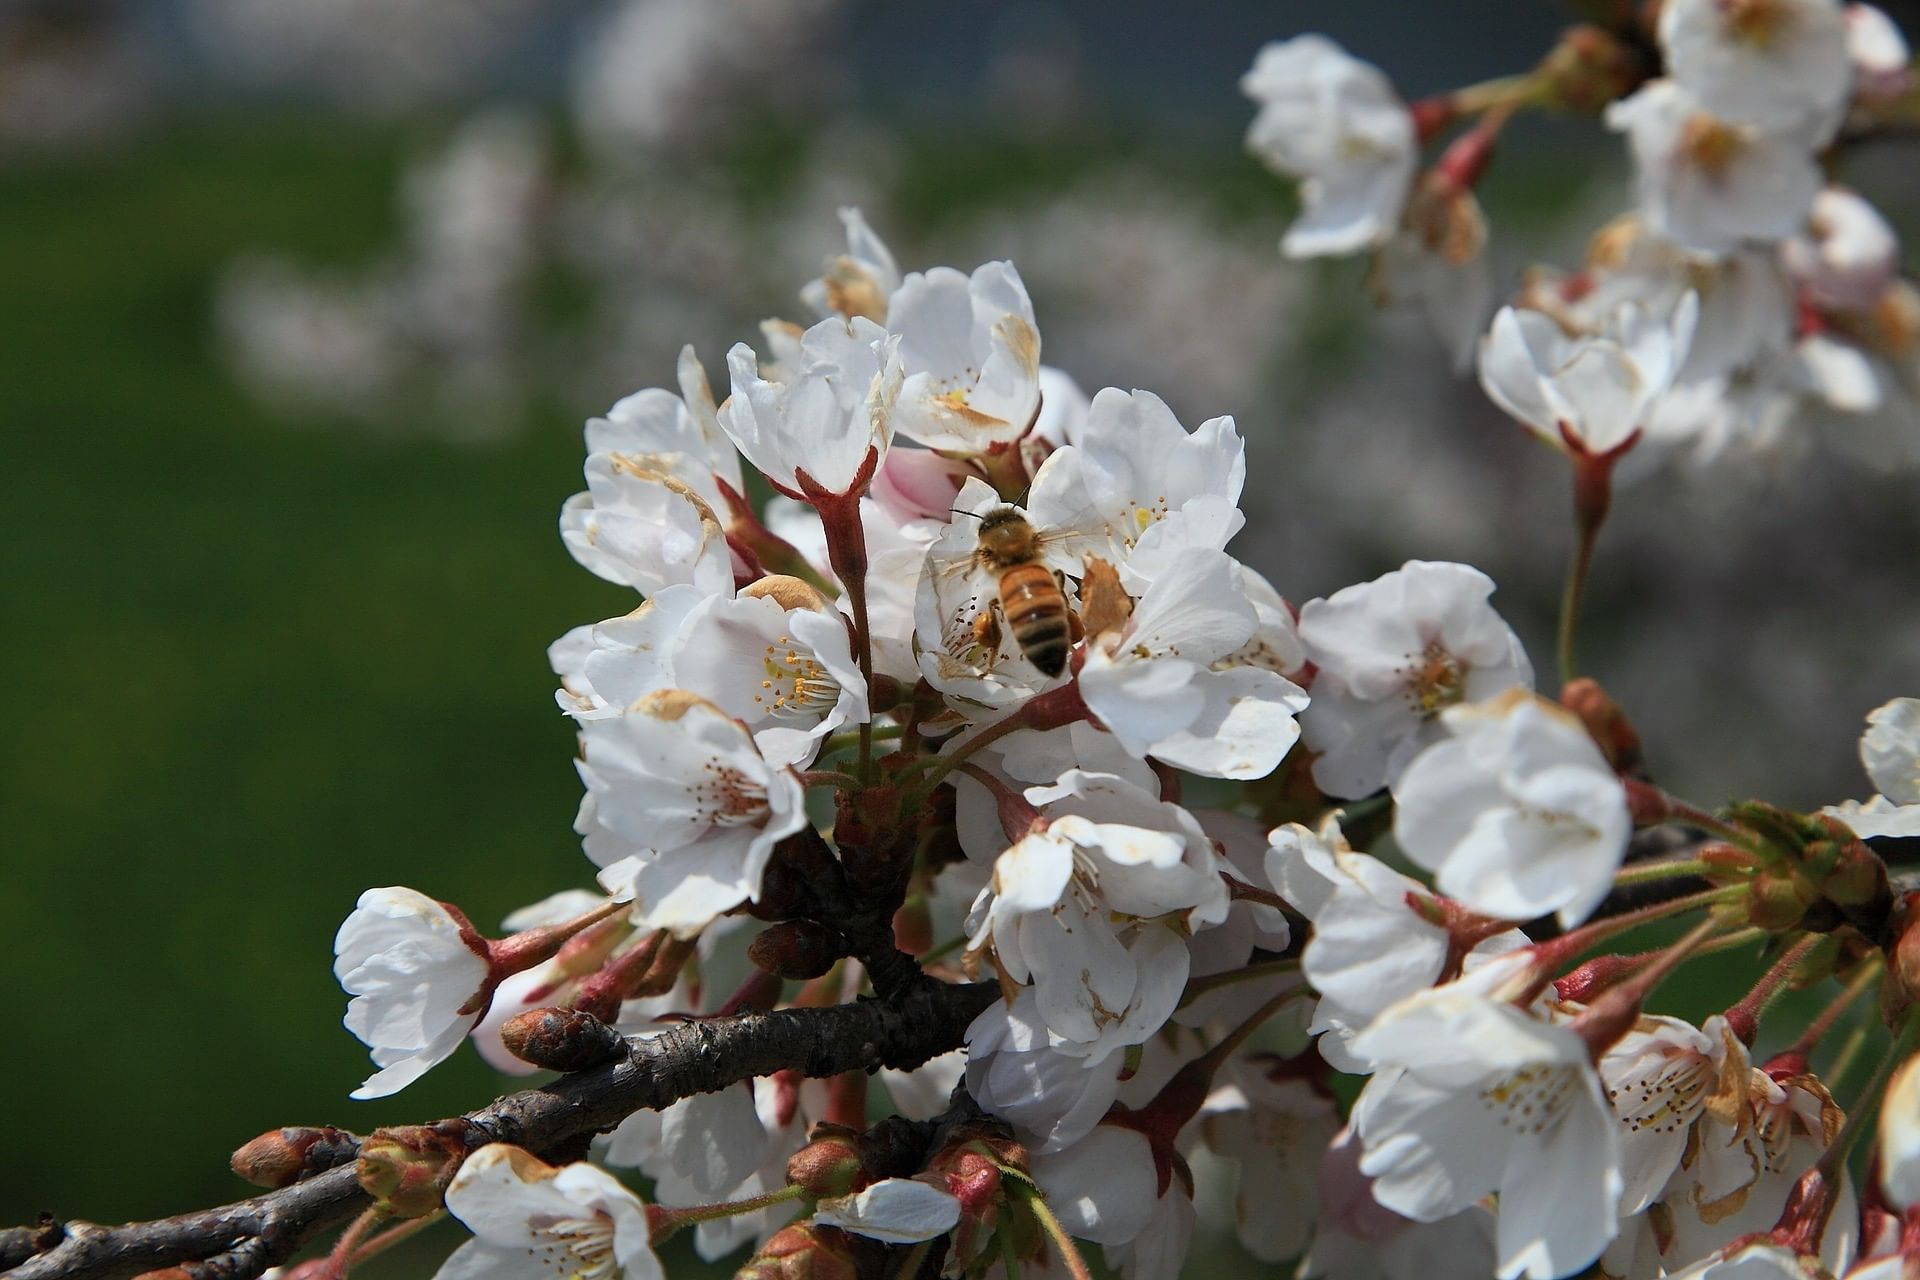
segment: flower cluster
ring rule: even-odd
[[[1481,350],[1481,378],[1497,403],[1570,456],[1579,539],[1562,618],[1559,685],[1546,691],[1484,573],[1422,560],[1297,605],[1233,553],[1248,462],[1231,417],[1189,425],[1149,391],[1081,388],[1043,360],[1037,311],[1012,263],[906,271],[857,210],[844,210],[845,245],[800,292],[808,322],[773,321],[726,353],[722,386],[688,347],[673,389],[641,389],[586,426],[585,488],[561,508],[561,539],[584,569],[636,593],[633,611],[567,632],[549,650],[584,792],[574,824],[600,885],[529,906],[488,939],[458,909],[406,888],[371,890],[338,933],[336,969],[377,1069],[358,1096],[392,1094],[471,1040],[504,1070],[585,1070],[703,1025],[702,1053],[773,1005],[801,1019],[860,999],[922,1017],[935,992],[978,994],[944,1042],[881,1073],[819,1071],[815,1054],[696,1086],[612,1124],[584,1162],[435,1130],[370,1138],[359,1158],[378,1212],[417,1216],[443,1205],[473,1231],[439,1276],[655,1276],[657,1243],[689,1226],[703,1258],[752,1247],[740,1275],[980,1274],[1035,1265],[1087,1275],[1078,1240],[1131,1280],[1180,1275],[1208,1187],[1231,1181],[1236,1234],[1253,1257],[1336,1278],[1896,1274],[1920,1264],[1920,1133],[1911,1068],[1892,1081],[1874,1176],[1857,1185],[1848,1167],[1884,1073],[1846,1116],[1833,1088],[1875,1034],[1858,1007],[1875,991],[1900,1061],[1920,980],[1920,894],[1898,895],[1886,865],[1920,814],[1920,702],[1902,698],[1872,713],[1861,753],[1877,795],[1808,814],[1753,800],[1710,813],[1657,786],[1626,711],[1572,663],[1572,634],[1614,463],[1687,392],[1692,363],[1719,343],[1710,265],[1757,236],[1670,192],[1641,215],[1678,274],[1657,289],[1622,290],[1587,329],[1543,308],[1502,311]],[[1464,218],[1491,134],[1484,114],[1429,181],[1416,181],[1417,148],[1445,116],[1402,106],[1383,77],[1313,37],[1264,50],[1246,85],[1263,103],[1254,143],[1306,186],[1289,252],[1391,251],[1433,218]],[[1848,56],[1840,10],[1815,3],[1667,3],[1656,30],[1670,76],[1633,87],[1593,36],[1535,76],[1564,105],[1610,75],[1623,129],[1668,99],[1755,149],[1824,146],[1867,83]],[[1717,1014],[1689,1021],[1650,1007],[1675,970],[1717,953],[1753,969]],[[1825,988],[1825,1008],[1796,1027],[1773,1004],[1783,990]],[[651,1204],[607,1170],[637,1170]]]
[[[1920,294],[1900,276],[1896,233],[1866,198],[1829,177],[1841,144],[1898,115],[1912,89],[1907,43],[1880,9],[1836,0],[1667,0],[1614,27],[1577,26],[1532,72],[1407,104],[1382,73],[1315,35],[1266,47],[1241,85],[1259,107],[1247,145],[1277,172],[1300,181],[1302,213],[1281,244],[1290,256],[1372,252],[1379,294],[1420,305],[1461,360],[1471,359],[1478,333],[1480,377],[1497,403],[1557,446],[1601,450],[1625,446],[1629,431],[1703,458],[1798,445],[1804,423],[1836,418],[1845,425],[1836,437],[1881,466],[1919,459]],[[1528,108],[1597,115],[1625,142],[1635,175],[1636,205],[1598,231],[1576,269],[1533,268],[1487,329],[1495,285],[1486,252],[1487,222],[1474,193],[1505,123]],[[1422,151],[1463,120],[1466,124],[1424,169]]]

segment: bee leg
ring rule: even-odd
[[[1082,641],[1085,635],[1085,628],[1078,610],[1073,605],[1072,593],[1068,591],[1065,575],[1056,569],[1054,576],[1061,589],[1063,599],[1065,603],[1070,632],[1069,637],[1069,644],[1077,644]]]
[[[997,602],[979,613],[972,624],[973,637],[975,642],[990,653],[998,651],[1001,633],[997,617]]]

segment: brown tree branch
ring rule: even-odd
[[[887,1066],[907,1069],[961,1045],[966,1027],[998,994],[993,983],[949,984],[923,977],[885,1000],[866,999],[830,1008],[785,1010],[684,1023],[656,1036],[632,1039],[622,1060],[506,1097],[467,1115],[476,1143],[509,1142],[543,1154],[561,1151],[635,1113],[789,1068],[815,1078]],[[108,1227],[79,1221],[64,1223],[64,1238],[4,1273],[5,1280],[121,1280],[148,1271],[177,1265],[189,1280],[250,1280],[294,1255],[306,1241],[351,1219],[370,1203],[349,1165],[312,1174],[300,1183],[226,1206],[150,1222]]]

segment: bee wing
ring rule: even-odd
[[[1114,556],[1113,541],[1104,518],[1089,506],[1071,514],[1060,522],[1046,526],[1037,535],[1036,544],[1041,558],[1048,567],[1075,578],[1083,575],[1085,557],[1092,555],[1111,560]]]
[[[967,577],[978,572],[984,574],[976,553],[977,544],[963,547],[948,545],[937,542],[928,550],[926,562],[928,574],[943,590],[962,585]]]

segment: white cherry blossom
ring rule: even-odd
[[[577,766],[587,789],[578,823],[589,854],[602,867],[601,882],[615,896],[632,897],[636,922],[692,937],[720,914],[756,896],[763,871],[776,843],[805,824],[802,786],[789,770],[768,763],[745,728],[713,703],[680,689],[649,693],[621,715],[581,722],[583,757]]]
[[[745,457],[776,486],[794,497],[803,489],[802,473],[827,493],[846,494],[862,490],[891,442],[896,400],[902,387],[892,339],[878,325],[863,317],[835,316],[817,322],[801,336],[794,367],[777,371],[780,376],[766,377],[751,347],[738,343],[727,355],[733,393],[718,413],[720,425]]]
[[[1410,860],[1435,873],[1438,889],[1474,909],[1499,918],[1523,920],[1551,912],[1567,927],[1584,920],[1606,895],[1623,857],[1632,824],[1623,787],[1578,718],[1520,689],[1486,702],[1452,707],[1441,716],[1449,736],[1414,758],[1395,788],[1394,836]]]
[[[809,1081],[797,1088],[775,1076],[751,1081],[750,1092],[733,1090],[748,1098],[762,1138],[756,1147],[752,1140],[756,1131],[738,1097],[720,1100],[726,1111],[720,1115],[698,1108],[683,1111],[677,1137],[666,1113],[637,1112],[617,1129],[606,1152],[609,1163],[636,1165],[655,1180],[653,1198],[664,1207],[677,1208],[759,1197],[786,1185],[787,1159],[804,1144],[812,1120],[821,1114],[821,1084]],[[789,1201],[699,1224],[694,1247],[701,1258],[711,1262],[737,1250],[744,1243],[763,1241],[795,1217],[799,1205]],[[722,1124],[709,1135],[716,1152],[703,1152],[702,1124],[718,1119]],[[650,1021],[643,1030],[656,1034],[662,1027]],[[627,1023],[624,1008],[621,1029],[634,1035]]]
[[[634,1193],[605,1171],[583,1162],[555,1169],[520,1148],[497,1143],[481,1147],[462,1163],[446,1192],[446,1208],[476,1236],[456,1250],[438,1270],[435,1280],[530,1280],[534,1277],[552,1277],[556,1280],[664,1280],[665,1269],[652,1251],[645,1204]]]
[[[1329,819],[1317,832],[1293,823],[1270,832],[1265,874],[1284,899],[1312,922],[1313,930],[1301,955],[1303,976],[1320,996],[1308,1032],[1319,1036],[1318,1051],[1337,1070],[1362,1074],[1372,1070],[1372,1063],[1351,1051],[1351,1041],[1393,1003],[1431,986],[1443,973],[1450,950],[1448,930],[1415,909],[1410,894],[1425,896],[1424,886],[1348,845],[1336,821]],[[1527,944],[1519,931],[1507,931],[1481,942],[1464,960],[1471,964]]]
[[[1882,9],[1867,3],[1849,3],[1845,7],[1848,53],[1853,65],[1855,96],[1862,101],[1877,104],[1895,100],[1908,91],[1913,84],[1912,59],[1908,44],[1899,28]]]
[[[1867,716],[1867,728],[1859,742],[1860,758],[1878,793],[1863,802],[1848,801],[1823,811],[1843,821],[1860,837],[1920,837],[1920,698],[1896,698],[1875,709]]]
[[[1364,796],[1395,780],[1415,753],[1440,736],[1436,715],[1456,702],[1481,700],[1515,686],[1530,687],[1534,673],[1518,638],[1488,603],[1495,584],[1475,568],[1444,562],[1409,561],[1402,568],[1303,605],[1297,631],[1306,656],[1316,665],[1310,704],[1300,718],[1307,746],[1317,753],[1312,768],[1314,780],[1328,795]]]
[[[649,594],[672,585],[689,583],[708,595],[730,592],[734,583],[733,557],[712,506],[684,481],[646,467],[644,459],[617,453],[596,453],[588,458],[585,468],[588,489],[565,503],[559,521],[564,544],[580,564],[603,579]]]
[[[1662,1197],[1667,1225],[1660,1244],[1668,1269],[1701,1259],[1751,1233],[1769,1230],[1778,1220],[1799,1177],[1819,1159],[1843,1123],[1842,1114],[1823,1085],[1810,1075],[1780,1075],[1749,1066],[1743,1073],[1744,1047],[1728,1040],[1725,1095],[1698,1118],[1686,1157]],[[1822,1249],[1832,1271],[1843,1271],[1852,1248],[1858,1212],[1850,1180],[1843,1180]]]
[[[1234,1224],[1239,1241],[1253,1257],[1265,1262],[1281,1262],[1303,1255],[1314,1225],[1322,1156],[1341,1126],[1332,1096],[1304,1080],[1270,1073],[1264,1060],[1236,1059],[1230,1066],[1229,1080],[1209,1095],[1201,1110],[1200,1129],[1208,1148],[1235,1163]]]
[[[963,1048],[938,1055],[910,1071],[884,1066],[878,1074],[897,1113],[910,1120],[931,1120],[945,1113],[954,1089],[964,1080],[967,1064],[967,1051]]]
[[[1709,1256],[1691,1265],[1670,1273],[1677,1280],[1824,1280],[1831,1273],[1781,1245],[1761,1238]]]
[[[1105,388],[1094,397],[1075,444],[1063,446],[1050,455],[1035,476],[1027,508],[1041,527],[1076,531],[1087,536],[1073,544],[1074,553],[1092,553],[1120,567],[1130,588],[1137,589],[1152,575],[1142,575],[1132,554],[1144,535],[1174,514],[1188,514],[1188,536],[1172,549],[1170,568],[1179,569],[1178,551],[1196,547],[1220,550],[1244,522],[1237,508],[1245,476],[1244,444],[1231,417],[1210,418],[1188,433],[1164,401],[1148,392]],[[1192,536],[1204,528],[1210,537]]]
[[[1920,698],[1895,698],[1870,712],[1867,718],[1868,727],[1860,741],[1860,757],[1869,777],[1882,795],[1901,805],[1920,804]]]
[[[1010,1003],[995,1001],[968,1028],[965,1078],[968,1092],[985,1110],[1011,1124],[1040,1153],[1056,1151],[1079,1142],[1104,1117],[1117,1097],[1123,1056],[1118,1050],[1095,1056],[1055,1046],[1055,1040],[1041,1016],[1033,988],[1026,988]]]
[[[1282,250],[1292,258],[1349,253],[1382,244],[1400,223],[1418,160],[1418,135],[1412,117],[1382,71],[1353,58],[1327,37],[1311,34],[1265,45],[1240,83],[1241,91],[1260,107],[1247,135],[1247,147],[1275,171],[1300,180],[1302,212],[1282,241]]]
[[[1031,428],[1040,409],[1040,340],[1026,288],[1010,262],[991,262],[967,275],[946,266],[908,275],[888,301],[887,324],[898,339],[904,382],[900,385],[897,427],[900,433],[931,448],[960,453],[980,453],[1015,442]]]
[[[1868,201],[1844,188],[1828,187],[1815,199],[1806,229],[1781,244],[1782,264],[1812,302],[1826,310],[1865,312],[1876,306],[1899,271],[1899,245],[1892,227]]]
[[[1321,1160],[1317,1190],[1318,1208],[1311,1248],[1300,1264],[1300,1280],[1486,1280],[1494,1271],[1494,1214],[1479,1203],[1459,1213],[1430,1223],[1412,1220],[1383,1207],[1373,1196],[1372,1181],[1360,1172],[1361,1147],[1348,1127],[1328,1145]]]
[[[1360,1165],[1381,1204],[1404,1216],[1431,1223],[1464,1211],[1492,1191],[1500,1194],[1496,1230],[1497,1276],[1543,1280],[1572,1275],[1596,1260],[1615,1233],[1615,1209],[1622,1187],[1618,1129],[1582,1039],[1573,1030],[1537,1020],[1512,1005],[1439,987],[1391,1006],[1354,1044],[1355,1050],[1379,1066],[1353,1109],[1353,1122],[1365,1149]]]
[[[1668,0],[1660,8],[1658,31],[1669,74],[1707,110],[1722,118],[1772,129],[1805,128],[1823,139],[1837,126],[1850,92],[1852,79],[1845,19],[1837,0]]]
[[[1013,981],[1033,984],[1039,1012],[1051,1032],[1089,1057],[1143,1041],[1170,1018],[1188,974],[1188,955],[1173,927],[1197,928],[1223,921],[1229,906],[1211,843],[1191,816],[1118,778],[1074,771],[1053,788],[1032,788],[1027,798],[1045,811],[1048,824],[1017,842],[995,860],[991,884],[976,903],[969,921],[970,947],[977,952],[991,943],[999,966]]]
[[[336,934],[334,975],[351,997],[344,1025],[368,1046],[377,1070],[351,1096],[362,1099],[383,1097],[399,1091],[455,1052],[485,1012],[490,968],[484,945],[466,922],[441,903],[404,886],[368,889]]]
[[[837,314],[850,318],[858,316],[882,325],[886,324],[888,300],[902,281],[892,252],[867,223],[859,207],[843,207],[837,212],[846,232],[847,252],[828,258],[822,277],[802,289],[801,298],[821,319]]]
[[[1292,930],[1285,914],[1273,905],[1245,898],[1234,898],[1225,921],[1195,933],[1188,941],[1191,979],[1243,971],[1259,950],[1281,955],[1292,941]],[[1224,809],[1207,809],[1194,814],[1220,855],[1222,874],[1239,883],[1262,889],[1268,885],[1265,869],[1268,841],[1264,825],[1251,817]],[[1175,1015],[1175,1021],[1190,1027],[1237,1025],[1286,988],[1300,985],[1296,974],[1276,974],[1262,980],[1242,980],[1190,997]]]
[[[1920,1058],[1911,1058],[1896,1071],[1887,1086],[1878,1121],[1880,1185],[1892,1206],[1904,1212],[1920,1206]]]
[[[1661,1195],[1681,1161],[1694,1125],[1719,1093],[1730,1062],[1734,1072],[1746,1070],[1747,1061],[1723,1019],[1716,1017],[1699,1029],[1677,1018],[1647,1015],[1606,1051],[1597,1066],[1620,1129],[1624,1185],[1621,1207],[1623,1215],[1638,1214]]]
[[[1241,589],[1234,562],[1224,553],[1195,549],[1183,557],[1182,573],[1161,575],[1138,600],[1123,630],[1090,639],[1078,686],[1088,707],[1128,750],[1206,776],[1241,779],[1262,777],[1272,772],[1300,735],[1295,717],[1308,705],[1308,695],[1286,678],[1264,667],[1223,665],[1255,636],[1260,618]]]
[[[599,624],[590,633],[591,648],[579,659],[577,687],[562,695],[562,710],[575,710],[583,687],[591,701],[581,718],[612,714],[651,693],[677,687],[704,696],[746,726],[769,764],[805,766],[827,733],[867,720],[866,684],[856,667],[843,617],[809,587],[795,579],[765,579],[732,596],[704,595],[693,587],[668,587],[631,614]]]
[[[1061,1223],[1076,1238],[1103,1245],[1108,1261],[1128,1280],[1178,1280],[1190,1244],[1195,1220],[1191,1186],[1177,1171],[1162,1182],[1148,1137],[1132,1129],[1102,1124],[1073,1147],[1032,1158],[1032,1174]]]
[[[744,493],[739,454],[721,428],[707,373],[691,345],[681,349],[676,368],[680,394],[655,387],[638,391],[616,402],[605,417],[590,418],[584,430],[588,456],[606,455],[623,469],[653,472],[679,480],[717,510],[724,506],[718,482]]]
[[[1666,319],[1656,318],[1634,303],[1623,303],[1609,318],[1602,334],[1569,338],[1551,318],[1539,312],[1502,307],[1481,347],[1478,367],[1481,385],[1494,402],[1547,443],[1600,456],[1623,447],[1644,427],[1656,403],[1670,388],[1686,359],[1698,314],[1698,297],[1688,294]]]
[[[1627,135],[1635,165],[1642,211],[1656,231],[1689,249],[1712,255],[1727,253],[1748,240],[1774,241],[1794,233],[1803,223],[1823,182],[1811,139],[1797,132],[1776,132],[1714,116],[1680,84],[1665,79],[1653,81],[1607,109],[1607,125]]]

